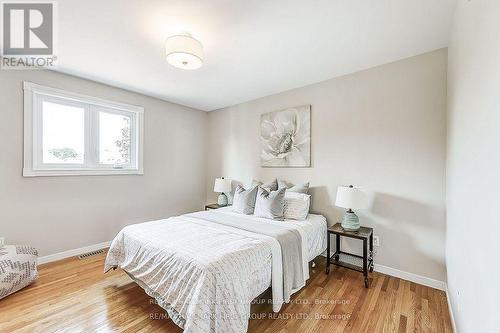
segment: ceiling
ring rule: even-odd
[[[449,30],[456,0],[262,0],[258,1],[242,0],[65,0],[58,2],[58,71],[68,73],[199,109],[209,111],[332,78],[447,46]],[[187,31],[203,43],[205,55],[204,65],[200,70],[186,71],[172,67],[165,61],[164,46],[166,37]]]

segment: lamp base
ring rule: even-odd
[[[228,201],[227,196],[223,193],[221,193],[218,197],[218,202],[217,202],[219,206],[223,207],[228,205]]]
[[[346,211],[342,222],[341,225],[345,230],[350,231],[356,231],[360,229],[360,225],[358,216],[351,210],[352,211]]]

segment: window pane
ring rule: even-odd
[[[131,142],[130,133],[130,117],[106,112],[99,112],[99,160],[101,164],[118,165],[129,164],[131,152],[130,146]]]
[[[84,127],[85,121],[83,108],[44,101],[42,104],[42,110],[43,128],[42,132],[43,152],[43,163],[53,163],[64,164],[75,163],[82,164],[84,161]]]

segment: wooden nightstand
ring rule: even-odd
[[[205,211],[218,209],[222,207],[215,203],[211,204],[209,204],[205,205]]]
[[[333,226],[328,228],[327,235],[327,255],[326,274],[329,274],[330,270],[330,264],[332,264],[361,272],[363,273],[365,286],[367,289],[369,286],[368,271],[372,273],[374,264],[373,261],[373,228],[363,227],[356,231],[348,231],[342,228],[341,223],[337,223]],[[341,251],[341,236],[362,240],[363,242],[363,256],[361,256]],[[332,234],[336,235],[336,249],[333,255],[330,256],[330,235]]]

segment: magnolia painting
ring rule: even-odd
[[[311,163],[310,152],[310,105],[305,105],[272,112],[261,115],[261,166],[266,167],[310,167]]]

